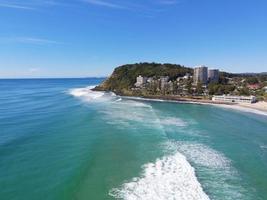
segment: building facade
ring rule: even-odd
[[[256,97],[254,96],[234,96],[226,95],[223,95],[219,96],[213,96],[212,100],[214,101],[221,102],[238,103],[255,103],[256,101]]]
[[[144,77],[140,75],[136,78],[136,81],[135,86],[137,87],[141,87],[145,84],[147,83],[147,77]]]
[[[165,77],[160,77],[160,80],[161,90],[165,90],[168,85],[169,77],[167,76],[163,76]]]
[[[208,78],[208,68],[204,66],[198,66],[200,67],[195,67],[194,72],[194,77],[193,75],[194,82],[195,84],[200,83],[207,84]]]
[[[212,69],[208,70],[208,79],[209,83],[218,83],[219,81],[219,70],[217,69]]]

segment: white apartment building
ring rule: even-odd
[[[160,80],[161,90],[164,90],[168,84],[169,78],[168,76],[164,76],[159,78],[161,79]]]
[[[147,84],[147,77],[142,77],[140,74],[136,79],[135,87],[136,85],[136,87],[140,87],[144,85],[146,82]]]
[[[213,96],[212,100],[214,101],[221,102],[238,103],[255,103],[256,101],[256,97],[254,96],[237,96],[223,95],[219,96],[215,95],[216,96]]]

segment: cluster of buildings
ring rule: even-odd
[[[178,77],[175,81],[171,81],[168,76],[163,76],[157,79],[156,79],[152,77],[146,77],[139,75],[136,79],[135,87],[138,88],[143,88],[148,86],[146,85],[150,85],[153,84],[158,86],[158,90],[164,90],[167,88],[170,90],[174,90],[172,89],[178,87],[182,87],[185,89],[184,81],[188,80],[193,79],[193,83],[195,86],[200,83],[205,86],[209,83],[218,83],[219,81],[219,70],[217,69],[208,69],[207,67],[203,66],[198,66],[194,68],[194,74],[192,75],[188,73],[184,76],[182,77]]]
[[[219,70],[217,69],[208,69],[208,67],[201,65],[203,66],[198,66],[194,68],[194,73],[193,77],[195,85],[196,84],[200,83],[204,84],[213,83],[218,83],[219,81]]]
[[[140,75],[136,78],[135,88],[140,88],[153,89],[154,87],[154,90],[159,92],[160,91],[164,92],[168,90],[170,92],[174,90],[174,85],[175,83],[171,81],[169,77],[167,76],[163,76],[159,78],[148,77],[144,77]]]
[[[219,83],[219,73],[220,73],[218,69],[209,69],[205,66],[198,66],[194,68],[193,75],[189,73],[182,77],[179,77],[175,80],[170,80],[169,76],[155,77],[144,77],[140,75],[136,78],[135,88],[132,89],[134,90],[153,91],[153,94],[178,94],[180,95],[197,94],[197,88],[199,88],[199,84],[201,84],[202,90],[202,95],[208,95],[207,85],[211,83]],[[256,102],[256,96],[240,96],[220,95],[216,95],[211,99],[218,102],[237,103],[252,103]],[[267,92],[267,86],[263,89]],[[189,84],[191,88],[191,94],[189,88]]]

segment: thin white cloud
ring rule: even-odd
[[[125,6],[114,3],[109,2],[101,0],[82,0],[82,1],[93,5],[105,7],[117,9],[127,9],[127,7],[125,7]]]
[[[35,44],[39,45],[54,44],[62,44],[62,43],[52,40],[44,39],[40,38],[26,37],[18,37],[13,39],[16,41],[22,43]]]
[[[25,44],[42,45],[57,45],[64,44],[64,43],[52,40],[40,38],[32,37],[10,37],[6,38],[0,38],[0,43],[20,43]]]
[[[20,4],[5,3],[0,3],[0,7],[6,8],[17,9],[29,10],[33,10],[34,8],[29,6],[19,5]]]
[[[41,7],[48,6],[66,6],[71,5],[59,0],[28,0],[23,2],[16,0],[9,0],[11,1],[4,0],[0,0],[0,8],[3,7],[1,8],[19,9],[30,10],[34,10]]]
[[[158,2],[159,4],[168,5],[174,5],[179,3],[179,1],[175,0],[159,0]]]
[[[21,43],[33,44],[40,45],[55,44],[62,44],[62,43],[52,40],[45,39],[41,38],[27,37],[18,37],[13,39],[15,40],[13,41]]]

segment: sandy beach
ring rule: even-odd
[[[154,96],[144,97],[122,96],[122,97],[126,99],[152,101],[164,102],[181,103],[197,104],[204,105],[210,105],[228,109],[232,109],[241,111],[246,112],[248,112],[256,114],[263,115],[267,116],[267,102],[260,101],[260,102],[255,103],[251,104],[247,103],[231,103],[217,102],[210,100],[183,98],[177,97],[171,96],[173,97],[168,96],[162,97],[163,96],[158,96],[152,97]]]
[[[233,105],[226,105],[222,104],[218,105],[219,104],[212,104],[219,107],[223,107],[223,108],[239,110],[240,111],[253,113],[267,116],[267,102],[258,102],[256,103],[251,104],[245,103],[241,103]]]
[[[241,107],[255,109],[260,111],[267,112],[267,102],[266,102],[260,101],[262,102],[259,102],[251,104],[239,104],[237,105]]]

